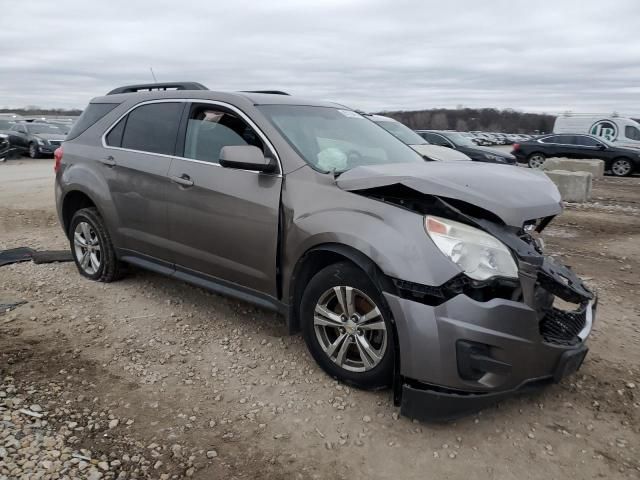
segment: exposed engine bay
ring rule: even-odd
[[[461,274],[442,285],[436,286],[420,285],[397,279],[393,279],[400,296],[431,305],[438,305],[459,294],[464,294],[478,301],[488,301],[494,297],[523,302],[537,312],[540,319],[558,310],[553,305],[555,296],[574,306],[577,313],[583,312],[589,301],[594,300],[594,295],[574,272],[543,252],[543,243],[538,234],[551,223],[553,216],[530,220],[520,227],[506,225],[493,213],[460,200],[423,194],[401,184],[394,184],[359,191],[356,193],[424,215],[438,215],[478,228],[494,236],[506,245],[516,257],[519,271],[519,279],[495,278],[480,282]]]

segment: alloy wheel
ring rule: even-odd
[[[612,163],[611,169],[615,176],[625,176],[629,174],[631,170],[631,164],[628,160],[624,159],[619,159]]]
[[[81,269],[88,275],[94,275],[100,268],[102,258],[102,254],[98,234],[88,222],[82,221],[76,225],[74,232],[74,248],[76,258]]]
[[[546,160],[544,156],[540,155],[533,155],[529,160],[529,165],[531,168],[540,169]]]
[[[364,372],[372,369],[379,365],[383,358],[387,349],[387,328],[380,309],[367,295],[358,289],[347,286],[335,286],[324,292],[317,301],[314,313],[314,328],[317,339],[322,349],[329,359],[342,368],[354,372]]]

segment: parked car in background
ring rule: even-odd
[[[631,148],[620,147],[600,137],[590,135],[572,134],[550,134],[536,139],[514,144],[512,152],[520,163],[526,163],[532,168],[540,168],[548,157],[563,157],[579,159],[602,159],[605,163],[605,170],[609,170],[615,176],[627,176],[640,168],[640,150]]]
[[[32,158],[38,158],[45,155],[52,156],[54,152],[62,143],[65,139],[68,131],[54,124],[46,123],[30,123],[18,122],[13,125],[9,132],[9,140],[11,147],[19,153],[27,154]]]
[[[601,116],[572,114],[570,115],[561,115],[557,117],[554,124],[553,133],[565,133],[588,134],[603,138],[606,141],[620,147],[627,147],[640,148],[640,124],[633,119],[615,116]]]
[[[429,143],[457,150],[470,157],[472,160],[481,162],[516,165],[516,161],[515,157],[509,153],[501,150],[488,148],[477,145],[466,136],[459,132],[451,131],[427,130],[418,130],[417,133],[428,141]]]
[[[94,281],[111,282],[123,275],[122,263],[129,263],[282,313],[292,334],[300,330],[313,358],[331,377],[368,390],[392,386],[402,413],[414,418],[446,420],[485,406],[514,392],[560,380],[578,370],[588,351],[585,341],[592,329],[598,299],[572,270],[545,254],[537,235],[562,209],[559,191],[546,176],[520,168],[498,168],[480,163],[426,162],[411,148],[358,113],[338,104],[256,92],[213,92],[198,84],[150,84],[122,87],[91,101],[55,158],[55,196],[58,216],[80,275]],[[554,304],[556,297],[576,305],[569,312]]]
[[[472,159],[462,152],[441,146],[431,144],[424,138],[408,127],[392,118],[380,115],[375,115],[371,114],[365,116],[386,130],[404,143],[411,147],[428,160],[437,161],[469,161]]]
[[[477,145],[482,146],[489,146],[493,145],[493,142],[481,132],[469,132],[472,137],[471,138],[473,142]]]
[[[9,140],[10,131],[13,126],[16,123],[8,118],[11,118],[7,116],[0,116],[0,162],[7,160],[12,152],[12,149]]]

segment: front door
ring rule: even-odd
[[[176,270],[234,283],[271,296],[276,296],[276,264],[280,194],[282,179],[280,173],[268,174],[222,167],[218,164],[221,147],[235,145],[253,145],[262,149],[266,155],[273,155],[263,138],[241,113],[215,104],[190,104],[181,129],[178,152],[170,166],[169,179],[173,182],[167,193],[169,230]]]

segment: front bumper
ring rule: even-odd
[[[51,144],[46,144],[42,145],[38,144],[37,147],[38,151],[40,154],[49,155],[53,155],[55,151],[61,145]]]
[[[578,313],[550,312],[541,319],[538,312],[524,303],[500,298],[480,302],[461,294],[437,306],[431,306],[391,294],[384,293],[396,323],[400,356],[400,367],[396,398],[404,415],[424,420],[446,420],[458,417],[483,408],[507,396],[562,379],[578,369],[588,350],[584,343],[592,328],[597,302],[595,298],[585,303]],[[573,315],[568,320],[562,315]]]

